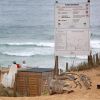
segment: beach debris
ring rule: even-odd
[[[65,90],[68,94],[71,90],[72,92],[71,87],[70,85],[65,83],[65,81],[56,79],[52,79],[50,82],[49,87],[49,94],[51,95],[57,93],[57,94],[61,94],[65,92]]]
[[[1,96],[4,97],[13,97],[13,89],[8,88],[4,88],[2,84],[0,84],[0,98]]]
[[[75,87],[75,89],[78,85],[81,89],[84,84],[84,87],[86,87],[86,89],[91,89],[89,88],[93,85],[92,84],[91,80],[87,75],[83,74],[69,73],[71,72],[63,74],[67,77],[65,78],[71,81],[74,81],[72,82],[76,85]]]
[[[83,85],[87,88],[85,89],[90,89],[90,88],[92,85],[92,83],[89,77],[83,74],[80,74],[79,77],[80,77],[80,81],[82,81]]]
[[[79,77],[78,79],[79,75],[78,74],[72,73],[63,73],[62,75],[58,76],[60,79],[65,79],[66,80],[73,81],[73,82],[75,85],[74,89],[75,88],[78,86],[81,88],[82,88],[82,86],[80,82],[79,81]]]
[[[68,92],[75,90],[73,89],[79,86],[81,90],[82,86],[83,86],[87,89],[91,89],[90,88],[92,85],[92,83],[90,79],[87,75],[81,74],[77,75],[79,74],[72,73],[68,72],[70,73],[64,73],[58,76],[57,75],[55,79],[51,79],[50,83],[49,84],[49,94],[55,94],[56,93],[61,94],[65,92],[70,93]],[[69,82],[69,81],[73,82],[75,86],[73,86],[73,84],[67,82]]]
[[[97,84],[97,89],[100,89],[100,84]]]
[[[0,86],[0,96],[7,96],[8,98],[9,94],[7,92],[7,90],[6,92],[4,88],[1,84]]]

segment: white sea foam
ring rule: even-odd
[[[98,50],[100,47],[100,40],[91,40],[91,47],[95,49],[97,48]]]
[[[76,56],[76,58],[81,59],[87,59],[89,57],[87,56]]]
[[[46,47],[54,47],[54,43],[52,42],[12,42],[14,43],[9,42],[7,43],[1,43],[1,45],[16,46],[33,46]]]
[[[53,49],[51,48],[52,49],[48,48],[36,48],[32,50],[27,49],[29,50],[26,50],[22,51],[24,50],[16,51],[18,50],[13,51],[15,50],[9,51],[10,50],[6,51],[4,51],[0,53],[4,55],[15,56],[29,56],[42,55],[52,55],[53,53]]]
[[[41,55],[49,55],[51,54],[44,53],[40,53],[28,52],[15,53],[7,52],[6,52],[1,53],[7,55],[12,56],[23,56],[23,57],[27,56],[28,58],[28,56]]]
[[[20,42],[22,43],[16,42],[17,43],[12,43],[8,42],[10,43],[4,43],[4,45],[15,46],[30,46],[30,45],[34,46],[33,49],[28,48],[26,52],[25,50],[23,51],[24,50],[18,51],[14,51],[16,52],[13,51],[9,51],[11,50],[6,49],[6,51],[2,51],[1,53],[5,55],[16,56],[27,56],[42,55],[53,55],[54,53],[54,43],[52,42],[22,42],[24,43]],[[99,49],[100,47],[100,40],[91,40],[90,42],[91,48],[95,49]],[[87,59],[87,56],[78,56],[75,58],[82,59]],[[34,48],[35,46],[36,48],[37,49]],[[70,55],[69,58],[71,57]],[[74,58],[73,56],[72,58]],[[42,48],[43,47],[45,48]]]
[[[9,42],[7,43],[0,43],[2,45],[15,46],[31,46],[44,47],[52,47],[53,48],[54,47],[54,43],[52,42]],[[91,40],[90,43],[91,47],[94,48],[100,48],[100,40]]]

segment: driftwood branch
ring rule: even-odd
[[[80,81],[82,81],[83,85],[87,88],[85,89],[90,89],[90,88],[92,85],[92,83],[89,77],[83,74],[80,74]]]
[[[90,89],[92,81],[91,83],[91,81],[89,77],[83,74],[78,74],[80,75],[73,73],[64,73],[58,76],[54,79],[51,79],[50,83],[49,84],[49,92],[50,94],[59,93],[63,93],[65,90],[67,92],[72,91],[72,87],[71,84],[65,84],[69,81],[72,81],[75,85],[74,89],[75,88],[78,86],[81,88],[82,88],[82,85],[86,87],[86,89]],[[81,84],[82,83],[84,84]]]
[[[49,93],[51,94],[55,94],[56,93],[61,94],[65,92],[65,91],[68,92],[72,91],[71,88],[72,87],[67,84],[64,84],[66,83],[62,80],[54,79],[52,79],[49,85]]]

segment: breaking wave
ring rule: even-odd
[[[100,47],[100,40],[91,40],[91,47],[97,49],[99,49]]]
[[[10,43],[1,43],[0,45],[15,46],[30,46],[43,47],[54,47],[54,43],[48,42],[25,42],[27,43],[23,42],[24,43],[20,42],[22,43],[18,42],[16,43],[12,43],[8,42]]]
[[[43,55],[41,56],[45,55],[43,56],[50,55],[51,55],[51,53],[45,52],[11,52],[13,53],[9,52],[3,52],[0,54],[11,56],[16,56],[25,57],[29,57],[37,55]]]

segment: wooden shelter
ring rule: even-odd
[[[48,79],[53,78],[53,69],[49,68],[31,68],[29,69],[22,69],[18,70],[18,73],[16,75],[14,89],[15,97],[16,95],[19,96],[17,95],[22,96],[39,96],[47,91],[48,91],[48,84],[50,80]]]

